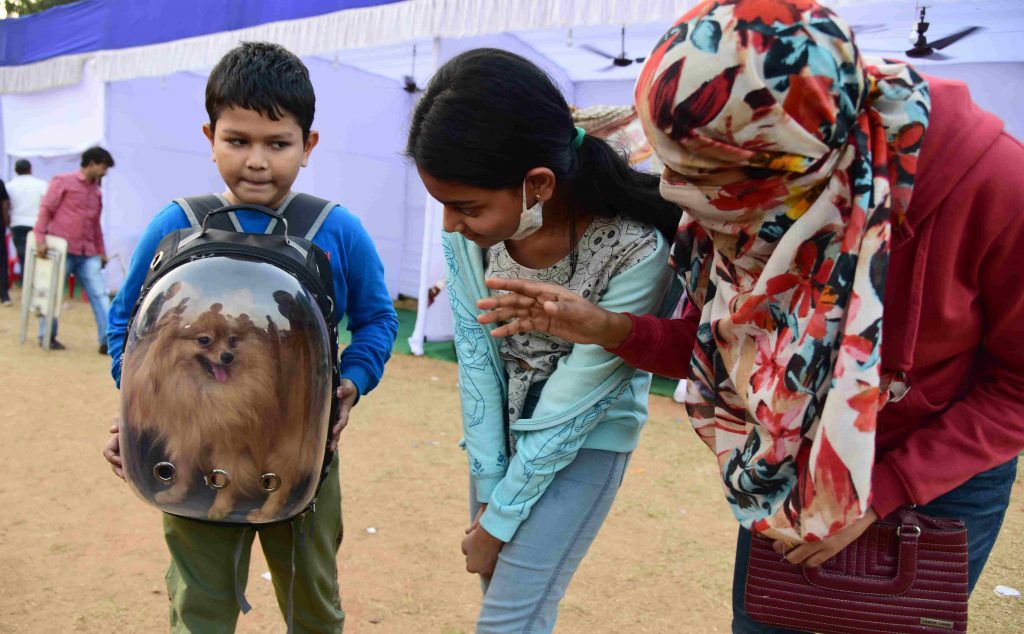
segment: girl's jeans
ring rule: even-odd
[[[631,454],[583,448],[570,465],[558,473],[513,537],[502,549],[491,582],[482,582],[484,597],[477,623],[477,634],[533,633],[552,632],[557,617],[558,605],[572,577],[597,534],[614,501]],[[471,479],[470,494],[470,517],[472,522],[480,506]],[[528,416],[537,402],[532,388],[524,408],[524,416]]]

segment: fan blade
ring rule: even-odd
[[[926,56],[927,59],[936,60],[943,60],[952,59],[953,56],[943,54],[934,50],[931,54]]]
[[[639,58],[634,58],[634,61],[638,63],[641,63],[645,61],[646,59],[646,57],[637,57]]]
[[[850,24],[849,28],[853,31],[855,35],[865,34],[878,32],[886,30],[887,26],[885,24],[877,23],[871,24]]]
[[[587,44],[584,44],[579,47],[606,58],[609,59],[615,59],[615,56]]]
[[[951,35],[939,39],[929,43],[929,46],[935,49],[942,49],[947,47],[975,32],[981,29],[981,27],[971,26]]]
[[[606,72],[616,68],[616,64],[612,64],[608,66],[603,68],[597,69],[597,72]]]

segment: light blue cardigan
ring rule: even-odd
[[[490,534],[508,543],[558,471],[569,465],[581,448],[626,452],[634,450],[646,418],[651,375],[628,366],[621,359],[597,345],[577,345],[561,360],[548,380],[531,418],[518,420],[510,427],[516,436],[516,452],[510,461],[506,453],[507,380],[496,340],[488,334],[493,327],[478,324],[476,301],[488,296],[482,250],[459,234],[443,233],[442,244],[446,262],[449,297],[452,304],[460,386],[465,446],[478,501],[489,504],[480,522]],[[645,314],[672,310],[669,294],[673,274],[668,264],[668,244],[658,233],[658,247],[651,256],[611,279],[599,306],[611,311]]]

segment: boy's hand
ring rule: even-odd
[[[466,558],[466,568],[467,572],[479,574],[488,580],[493,574],[499,554],[505,543],[488,533],[482,526],[476,525],[462,541],[462,551]]]
[[[331,441],[330,448],[332,452],[336,450],[341,433],[348,423],[350,412],[355,402],[358,395],[358,390],[351,380],[342,378],[336,395],[339,399],[338,416],[335,424],[331,431]]]
[[[104,458],[110,463],[112,471],[122,480],[126,480],[123,469],[123,463],[120,455],[118,425],[114,423],[109,430],[112,436],[104,448],[103,453]]]

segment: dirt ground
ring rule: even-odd
[[[165,632],[168,606],[162,577],[168,560],[162,537],[159,512],[141,502],[111,473],[100,455],[119,397],[108,374],[109,360],[97,354],[91,311],[76,300],[63,316],[61,338],[68,351],[43,353],[34,342],[17,345],[19,308],[0,308],[0,557],[0,632]],[[345,539],[339,556],[342,597],[348,616],[346,632],[440,634],[471,632],[480,596],[476,579],[463,571],[459,546],[466,520],[466,480],[464,456],[456,444],[460,436],[455,365],[427,359],[399,356],[390,362],[383,384],[355,409],[341,448]],[[651,418],[612,513],[562,603],[558,632],[728,632],[734,523],[719,492],[711,457],[693,434],[679,406],[658,396],[652,402]],[[1024,484],[1019,479],[1003,531],[971,602],[971,632],[1024,632],[1024,601],[995,595],[996,584],[1024,589]],[[255,548],[247,596],[255,609],[239,619],[239,632],[284,632],[270,583],[260,576],[268,569]]]

